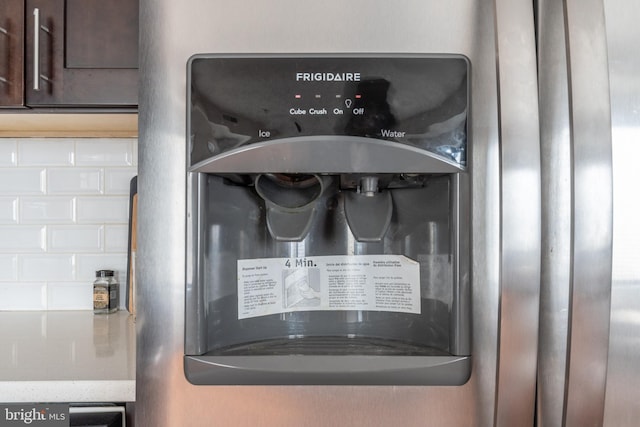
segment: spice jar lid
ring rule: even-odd
[[[114,276],[114,271],[112,270],[99,270],[97,271],[96,272],[96,277],[110,277]]]

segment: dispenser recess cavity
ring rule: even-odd
[[[469,378],[471,366],[470,259],[471,230],[468,126],[469,114],[469,62],[464,56],[230,55],[201,54],[191,58],[188,65],[187,253],[185,374],[193,384],[462,384]]]

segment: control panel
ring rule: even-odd
[[[279,139],[306,136],[353,136],[392,141],[427,150],[462,166],[466,164],[467,127],[469,97],[469,63],[463,56],[310,57],[304,56],[240,56],[196,55],[188,63],[190,114],[191,164],[245,145]]]

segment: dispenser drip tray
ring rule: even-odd
[[[378,338],[356,337],[351,338],[345,337],[291,337],[258,342],[235,346],[209,353],[209,355],[229,356],[240,355],[289,355],[293,354],[304,355],[359,355],[392,356],[396,355],[411,356],[446,356],[450,354],[436,348],[420,346],[400,341]]]

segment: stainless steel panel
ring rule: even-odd
[[[533,7],[527,1],[496,0],[496,16],[499,89],[499,128],[501,144],[501,251],[500,268],[501,280],[496,418],[496,426],[526,425],[524,420],[533,420],[537,353],[539,283],[540,279],[540,238],[541,234],[540,205],[540,169],[535,40],[532,32],[523,23],[528,22],[533,23]]]
[[[572,149],[573,159],[573,225],[572,270],[569,335],[569,357],[566,389],[565,426],[602,426],[608,349],[611,272],[612,207],[611,132],[606,36],[602,0],[566,0],[566,8]]]
[[[603,420],[609,324],[612,218],[611,142],[607,61],[603,7],[601,0],[585,1],[568,0],[562,3],[555,1],[543,1],[538,4],[539,40],[539,60],[543,166],[543,197],[543,278],[541,286],[541,314],[538,386],[538,425],[600,426]]]
[[[516,183],[534,183],[536,174],[532,165],[537,161],[530,136],[516,131],[518,122],[530,131],[536,116],[514,117],[531,111],[520,104],[535,104],[535,99],[524,99],[514,105],[505,98],[523,88],[526,95],[536,90],[531,78],[531,59],[504,65],[499,69],[504,78],[524,79],[500,86],[503,112],[515,108],[499,139],[494,1],[459,0],[445,2],[409,0],[395,1],[369,0],[309,2],[286,0],[246,3],[199,0],[186,2],[141,0],[141,50],[139,224],[137,395],[136,412],[137,426],[212,425],[349,425],[488,426],[496,424],[496,408],[504,425],[531,425],[534,347],[536,325],[520,319],[533,316],[527,294],[536,297],[530,286],[539,271],[534,265],[540,254],[531,239],[536,232],[535,219],[527,213],[524,227],[516,228],[517,216],[524,211],[512,204],[522,200],[528,207],[535,206],[536,186],[520,190],[534,196],[524,201],[515,191]],[[462,387],[393,387],[275,386],[263,387],[193,386],[186,381],[183,370],[184,334],[186,162],[186,62],[193,53],[269,53],[273,52],[304,53],[351,52],[456,53],[468,56],[472,65],[471,171],[473,192],[472,217],[473,368],[471,380]],[[506,42],[532,38],[532,22],[520,21],[509,24],[511,38],[502,39],[501,58],[518,49],[503,46]],[[516,166],[507,165],[506,197],[501,203],[500,162],[513,159],[524,168],[521,176]],[[500,393],[496,393],[499,311],[503,307],[500,322],[503,328],[499,359],[508,368],[500,372]],[[522,234],[525,245],[512,254],[500,251],[513,248]],[[523,325],[526,342],[520,340],[511,324]],[[510,400],[516,406],[496,403],[496,396]],[[516,7],[524,12],[529,3],[519,0]],[[516,153],[524,136],[522,157]],[[507,218],[507,227],[501,227],[501,215]],[[509,16],[501,15],[498,21],[506,24]],[[500,304],[501,285],[506,291]],[[527,163],[525,153],[534,154]],[[521,20],[525,12],[512,19]],[[497,7],[507,7],[502,0]]]
[[[640,86],[640,52],[637,47],[640,36],[640,3],[634,0],[618,1],[604,0],[607,33],[611,95],[613,170],[613,205],[614,209],[613,248],[613,261],[610,338],[606,390],[604,425],[610,427],[636,426],[640,417],[640,407],[637,403],[640,398],[640,370],[640,273],[640,224],[638,220],[639,200],[637,196],[640,173],[638,162],[640,155]]]
[[[542,193],[542,262],[540,300],[540,325],[539,338],[537,422],[538,426],[559,426],[563,425],[565,380],[568,357],[567,351],[571,270],[571,206],[572,202],[571,189],[572,178],[569,97],[563,2],[554,0],[542,0],[537,3],[539,89],[540,109]]]

